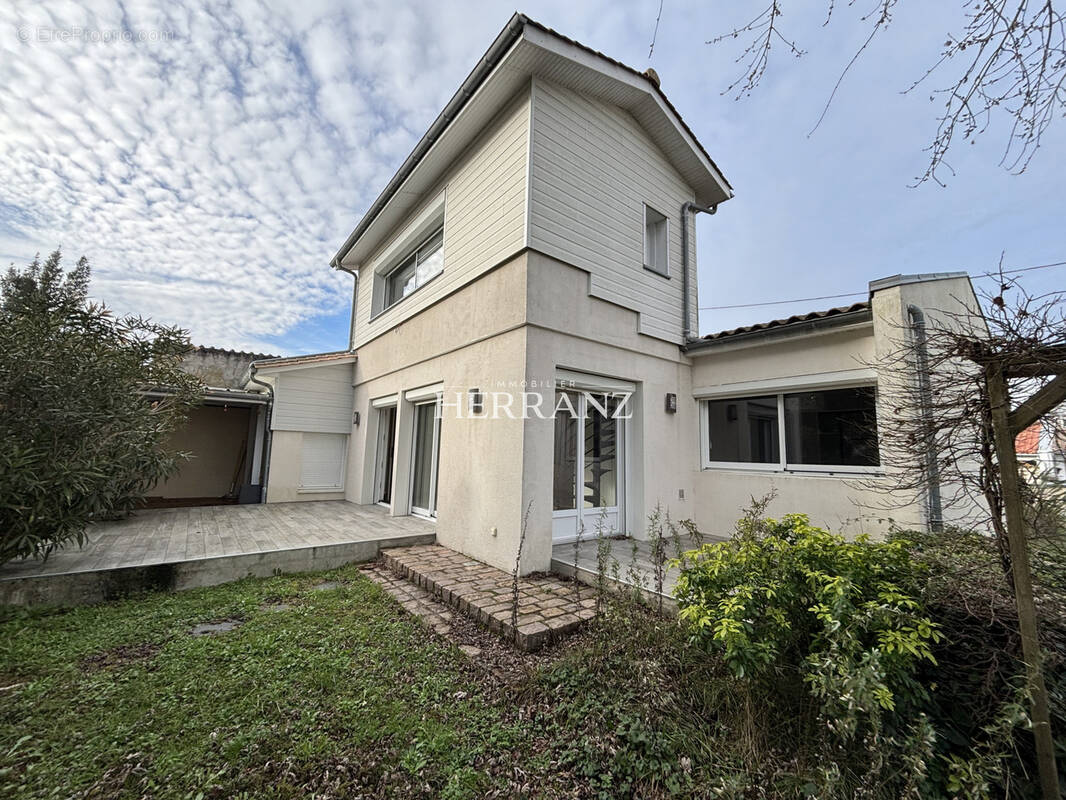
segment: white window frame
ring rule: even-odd
[[[430,494],[433,499],[433,508],[425,508],[414,505],[415,464],[418,450],[417,424],[415,420],[411,421],[415,426],[412,430],[411,440],[408,494],[411,514],[434,521],[437,517],[438,495],[439,451],[442,423],[442,395],[436,392],[427,398],[423,395],[416,394],[417,389],[407,393],[407,399],[413,402],[413,411],[423,406],[432,405],[436,407],[431,446]]]
[[[643,202],[642,252],[641,257],[644,269],[654,274],[667,279],[671,279],[670,270],[670,216]],[[648,213],[649,209],[663,218],[665,224],[664,243],[664,263],[661,269],[655,265],[647,263],[648,245]]]
[[[443,258],[444,254],[444,226],[442,222],[441,224],[433,228],[429,234],[421,238],[417,245],[409,249],[403,257],[382,276],[383,282],[383,299],[382,312],[389,310],[415,294],[442,274],[444,270]],[[416,271],[417,270],[422,250],[426,245],[440,234],[441,240],[439,248],[442,260],[441,269],[407,294],[393,299],[390,291],[393,277],[399,272],[408,267],[413,260]]]
[[[849,380],[832,379],[802,384],[789,385],[772,392],[766,388],[755,388],[760,382],[751,382],[747,391],[716,391],[697,398],[700,418],[700,453],[701,469],[782,473],[798,473],[834,476],[879,475],[885,473],[883,464],[872,466],[826,465],[795,464],[788,461],[785,422],[785,396],[805,392],[831,391],[836,389],[873,387],[874,393],[876,435],[878,439],[880,461],[880,417],[876,414],[879,396],[876,379]],[[708,412],[709,401],[736,400],[775,396],[777,403],[779,461],[770,463],[756,462],[733,462],[713,461],[709,459],[710,439]]]
[[[398,417],[399,411],[398,404],[395,400],[391,403],[378,405],[376,401],[372,406],[377,414],[377,421],[378,429],[375,435],[376,444],[374,463],[373,503],[390,509],[395,498],[396,456],[396,434],[398,430]],[[379,498],[385,491],[382,459],[386,456],[388,447],[392,447],[392,456],[393,460],[391,480],[389,488],[390,502],[385,502]],[[391,442],[387,440],[384,434],[387,430],[383,423],[386,413],[391,411],[394,416],[394,430]]]

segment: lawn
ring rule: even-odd
[[[209,589],[144,596],[117,603],[50,613],[7,612],[0,622],[0,797],[72,797],[238,798],[243,797],[556,797],[687,794],[698,786],[691,765],[700,755],[700,720],[679,721],[668,709],[676,701],[662,661],[639,652],[640,634],[631,624],[625,637],[611,637],[606,622],[543,655],[528,659],[491,643],[484,657],[471,660],[451,641],[432,634],[354,567],[321,574],[248,580]],[[195,625],[228,620],[241,622],[231,630],[191,636]],[[648,616],[643,623],[660,643],[665,623]]]

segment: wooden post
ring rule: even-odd
[[[1032,721],[1043,800],[1061,800],[1050,720],[1048,696],[1043,676],[1042,661],[1030,568],[1026,527],[1023,510],[1013,431],[1009,421],[1010,416],[1009,395],[1003,365],[999,360],[986,365],[985,372],[997,459],[999,467],[1023,657],[1026,665],[1028,688],[1031,700],[1030,716]]]

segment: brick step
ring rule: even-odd
[[[553,575],[532,575],[519,579],[517,628],[512,624],[513,586],[512,575],[439,545],[421,545],[387,550],[382,553],[382,562],[388,569],[431,594],[492,632],[514,643],[522,651],[534,651],[575,631],[595,615],[595,600],[587,589],[580,595],[580,585]]]

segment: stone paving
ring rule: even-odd
[[[587,589],[578,597],[574,583],[553,575],[534,575],[519,580],[517,632],[512,624],[513,580],[510,574],[438,545],[424,545],[392,549],[381,554],[384,565],[414,586],[471,618],[492,632],[514,642],[520,650],[530,652],[574,631],[595,615],[595,599]],[[393,592],[404,606],[415,613],[424,602],[413,593],[402,599]],[[447,619],[440,623],[447,629]]]
[[[450,624],[454,617],[453,612],[436,599],[431,593],[390,570],[378,568],[366,568],[363,573],[379,584],[388,593],[397,600],[404,609],[421,620],[425,625],[440,635],[447,635],[451,629]]]

